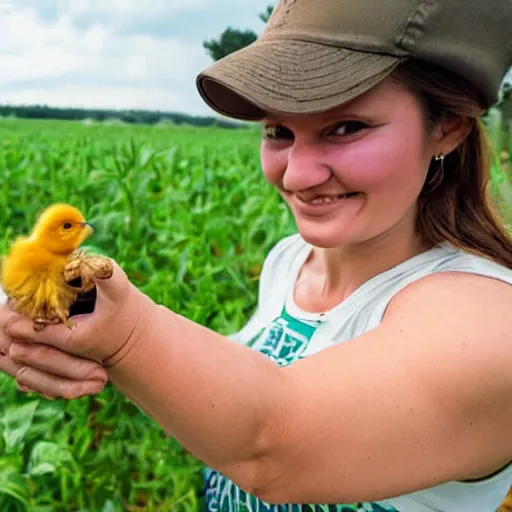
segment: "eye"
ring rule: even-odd
[[[332,131],[332,135],[351,135],[359,132],[364,129],[369,128],[369,125],[363,122],[359,121],[342,121],[344,122],[337,123]]]
[[[72,227],[72,223],[68,222],[66,222],[65,224],[64,222],[63,228],[66,229],[70,229]]]
[[[293,133],[288,129],[281,125],[268,125],[263,127],[263,138],[265,139],[274,140],[285,139],[285,138],[289,139],[293,139]]]

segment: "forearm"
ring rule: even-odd
[[[119,362],[108,370],[110,381],[122,392],[137,404],[188,450],[205,463],[218,469],[234,467],[256,459],[265,448],[265,432],[279,393],[281,377],[278,365],[257,352],[176,314],[163,307],[158,307],[144,331],[137,334],[138,341]]]

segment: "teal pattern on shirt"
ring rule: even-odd
[[[205,508],[207,512],[399,512],[394,508],[387,508],[376,503],[341,504],[339,505],[269,504],[245,492],[231,481],[216,471],[207,468],[204,473],[205,484],[204,493]],[[302,358],[304,351],[320,322],[300,320],[292,316],[283,308],[281,315],[275,319],[248,342],[248,345],[271,358],[279,365],[284,366]]]

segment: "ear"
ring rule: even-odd
[[[454,150],[462,143],[472,130],[473,126],[473,121],[469,118],[458,116],[445,116],[436,126],[433,130],[431,135],[434,149],[436,154],[442,153],[447,154],[451,153]]]

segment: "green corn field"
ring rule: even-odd
[[[266,253],[280,238],[295,231],[294,221],[275,190],[264,181],[259,164],[259,129],[231,129],[133,125],[3,119],[0,123],[0,251],[5,252],[10,241],[18,234],[28,232],[41,208],[57,201],[69,202],[83,210],[96,231],[86,244],[114,258],[124,268],[131,280],[152,298],[191,319],[227,335],[239,329],[255,307],[259,273]],[[196,511],[200,508],[201,464],[110,385],[99,395],[71,401],[47,400],[37,395],[21,393],[11,378],[2,375],[0,401],[0,510],[40,512]],[[486,124],[494,145],[492,191],[500,212],[512,222],[512,127],[507,127],[498,110],[490,112]]]

